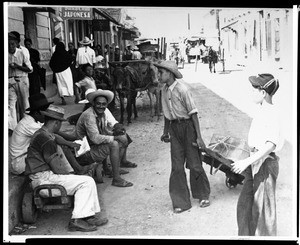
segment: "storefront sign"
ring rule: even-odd
[[[93,19],[92,23],[93,31],[110,31],[110,27],[109,20],[103,19]]]
[[[76,8],[68,7],[64,8],[63,6],[62,11],[62,18],[65,19],[71,19],[88,20],[92,20],[93,18],[92,13],[92,9],[90,8]]]

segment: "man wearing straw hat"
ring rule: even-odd
[[[98,90],[91,92],[86,95],[87,99],[92,106],[83,112],[79,118],[76,125],[76,133],[79,138],[87,137],[91,149],[90,151],[92,159],[96,162],[101,162],[109,156],[112,166],[113,177],[112,184],[113,186],[122,187],[129,187],[133,185],[132,183],[125,180],[120,177],[120,166],[122,167],[133,168],[137,166],[136,164],[126,160],[126,154],[127,148],[130,142],[130,139],[124,130],[123,135],[113,135],[113,132],[108,129],[112,128],[115,129],[119,124],[107,108],[108,104],[112,102],[114,95],[112,91],[99,89]]]
[[[81,41],[78,42],[82,45],[83,45],[82,47],[78,48],[76,59],[76,67],[80,67],[81,65],[89,63],[90,65],[94,66],[94,65],[96,62],[96,57],[95,52],[90,46],[94,41],[95,40],[91,40],[87,37],[86,37]]]
[[[32,188],[45,184],[57,184],[63,186],[66,190],[68,195],[74,195],[74,207],[71,219],[68,227],[69,231],[79,231],[86,232],[95,231],[97,227],[106,224],[108,220],[106,218],[102,218],[97,213],[101,211],[98,197],[97,188],[94,180],[91,176],[77,175],[72,174],[74,171],[68,162],[65,161],[61,150],[56,143],[54,134],[58,132],[64,120],[64,109],[57,106],[50,105],[47,110],[41,112],[45,117],[45,122],[41,129],[40,129],[34,134],[29,147],[26,162],[25,174],[29,176]]]
[[[206,148],[203,140],[201,136],[198,115],[198,111],[190,94],[187,88],[181,81],[177,80],[182,78],[182,74],[178,70],[178,68],[174,61],[161,61],[163,62],[153,64],[158,67],[160,82],[165,84],[162,88],[162,107],[165,118],[164,131],[161,140],[165,142],[171,142],[171,161],[172,165],[169,183],[169,190],[172,201],[174,213],[180,213],[191,208],[190,194],[188,186],[184,166],[190,170],[190,185],[193,198],[199,199],[200,207],[206,207],[210,205],[209,199],[210,191],[210,187],[208,179],[202,166],[202,162],[197,147],[193,147],[193,143],[197,143],[198,147],[202,149]]]

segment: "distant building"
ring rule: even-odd
[[[292,9],[222,9],[219,13],[219,21],[221,44],[221,49],[224,50],[225,60],[243,64],[247,64],[253,62],[262,62],[277,66],[286,69],[290,69],[292,66],[292,39],[293,35],[292,24]]]

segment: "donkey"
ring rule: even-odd
[[[136,100],[138,92],[147,90],[148,95],[150,99],[151,117],[155,116],[154,114],[158,116],[158,121],[161,114],[160,111],[161,106],[160,97],[160,88],[158,80],[158,75],[157,68],[153,65],[151,61],[140,60],[136,62],[130,62],[117,65],[113,64],[115,66],[112,74],[113,76],[115,89],[118,94],[120,100],[120,104],[121,114],[120,123],[123,123],[124,119],[124,98],[127,98],[127,104],[126,108],[127,114],[127,120],[128,124],[131,123],[132,111],[133,107],[134,118],[137,118]],[[151,93],[155,95],[156,99],[155,112],[153,114],[153,106]]]

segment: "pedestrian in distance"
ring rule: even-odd
[[[45,117],[45,122],[41,129],[40,129],[34,134],[29,147],[26,162],[25,174],[28,175],[31,180],[31,185],[33,189],[44,184],[55,184],[63,186],[66,190],[68,195],[74,195],[74,206],[71,219],[68,226],[68,231],[77,231],[88,232],[97,230],[97,226],[105,225],[108,221],[107,218],[102,218],[100,215],[100,207],[96,185],[94,180],[91,176],[77,175],[73,174],[72,168],[64,161],[62,161],[61,153],[57,144],[56,145],[54,134],[58,132],[64,120],[64,108],[50,105],[47,110],[41,112]],[[56,166],[62,166],[59,168]]]
[[[202,162],[198,147],[205,151],[206,147],[201,135],[198,117],[198,111],[191,95],[187,88],[181,81],[177,80],[182,78],[182,74],[178,70],[178,68],[174,61],[163,61],[160,63],[153,63],[157,66],[159,74],[159,81],[165,85],[162,88],[162,106],[164,117],[164,130],[160,140],[171,143],[171,172],[169,182],[169,191],[173,206],[174,213],[180,213],[191,208],[190,194],[185,173],[185,167],[190,170],[190,185],[193,198],[199,199],[200,207],[206,207],[210,205],[209,197],[210,193],[210,185],[206,174],[202,166]],[[199,146],[197,147],[193,146],[193,142]]]
[[[272,99],[279,87],[279,81],[271,74],[266,73],[255,76],[250,76],[249,80],[252,86],[252,91],[253,101],[257,104],[258,108],[256,113],[253,118],[248,135],[248,143],[252,152],[248,158],[234,162],[232,165],[232,171],[239,174],[243,173],[245,177],[242,190],[239,197],[237,205],[238,236],[276,236],[277,232],[276,217],[276,180],[279,172],[278,163],[279,159],[275,153],[281,149],[284,143],[281,131],[279,114],[272,103]]]
[[[215,74],[216,73],[215,66],[215,65],[218,61],[218,56],[216,51],[212,49],[212,46],[209,46],[208,55],[208,57],[209,69],[212,74],[212,70]]]
[[[60,42],[58,43],[57,43],[55,51],[50,60],[49,65],[52,70],[55,74],[57,85],[58,92],[62,102],[61,103],[62,105],[66,105],[65,96],[74,96],[73,83],[73,77],[71,69],[72,62],[72,56],[65,50],[65,46],[64,43]]]

